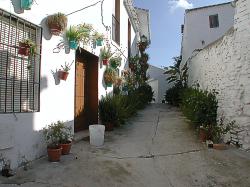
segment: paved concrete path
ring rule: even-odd
[[[61,163],[49,163],[46,158],[36,161],[25,171],[18,172],[16,176],[9,179],[0,178],[0,187],[14,187],[18,186],[25,187],[121,187],[125,186],[134,187],[168,187],[215,186],[225,186],[250,187],[250,154],[233,148],[223,151],[208,149],[198,141],[194,130],[188,124],[180,112],[176,109],[163,104],[148,106],[144,111],[142,111],[126,125],[106,135],[105,145],[100,148],[91,147],[87,141],[82,141],[74,145],[71,155],[63,157]]]

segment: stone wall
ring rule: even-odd
[[[245,149],[250,150],[250,0],[238,0],[236,3],[236,11],[234,23],[234,27],[229,30],[223,37],[206,47],[188,61],[189,67],[189,85],[199,84],[201,88],[210,90],[215,89],[218,93],[219,108],[218,112],[219,116],[225,116],[227,122],[228,121],[235,120],[240,126],[240,130],[238,138],[239,140],[239,144]]]

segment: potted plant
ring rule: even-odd
[[[140,61],[143,63],[147,63],[147,62],[149,59],[149,55],[147,53],[143,53],[141,56]]]
[[[78,31],[76,27],[72,26],[70,26],[70,27],[66,32],[66,36],[69,42],[69,45],[70,49],[76,49],[78,48],[78,44],[80,39],[80,36]]]
[[[62,80],[66,81],[69,73],[69,71],[74,61],[70,64],[69,64],[65,62],[65,63],[64,67],[62,64],[61,67],[63,69],[59,69],[58,74],[59,79]]]
[[[72,131],[70,127],[65,126],[65,123],[61,121],[59,121],[57,122],[61,124],[62,129],[61,129],[62,131],[60,139],[60,145],[62,148],[62,155],[68,155],[70,153],[72,142],[73,136]]]
[[[108,64],[110,57],[114,54],[111,53],[111,49],[110,48],[106,49],[106,47],[105,47],[101,49],[100,53],[103,65],[108,65]]]
[[[122,77],[116,77],[115,82],[115,86],[117,86],[117,87],[121,86],[123,81]]]
[[[104,35],[100,33],[96,32],[95,32],[93,36],[94,36],[94,38],[96,41],[96,45],[98,46],[102,46],[103,44]]]
[[[53,162],[57,162],[60,161],[61,154],[62,152],[62,148],[60,145],[60,140],[62,136],[62,124],[58,122],[57,123],[53,123],[44,128],[43,127],[43,132],[47,145],[47,149],[48,157],[49,161]]]
[[[87,24],[85,23],[83,24],[79,24],[77,27],[77,29],[79,36],[80,41],[84,43],[85,44],[89,41],[90,37],[90,34],[93,29],[93,26],[91,24]]]
[[[120,57],[118,57],[114,56],[116,57],[111,57],[109,61],[111,67],[115,69],[121,65],[122,58]]]
[[[34,2],[34,0],[21,0],[21,8],[26,10],[30,10],[32,5]]]
[[[112,85],[114,82],[116,78],[116,74],[114,70],[112,69],[114,68],[107,68],[104,73],[104,81],[107,87],[112,87]]]
[[[129,68],[132,70],[130,71],[135,71],[137,67],[137,64],[139,60],[140,59],[138,55],[137,55],[133,57],[130,57],[129,60]]]
[[[36,47],[35,43],[31,40],[30,39],[26,39],[22,40],[20,43],[19,41],[18,54],[26,56],[30,56],[31,54],[31,56],[35,55],[36,51]]]
[[[107,96],[102,98],[99,102],[98,109],[99,107],[99,114],[102,124],[105,125],[105,131],[111,131],[113,130],[116,123],[117,123],[118,117],[117,107],[113,98],[109,95]]]
[[[59,13],[54,14],[47,17],[47,24],[49,28],[52,35],[57,35],[57,36],[61,34],[62,30],[63,32],[67,26],[67,20],[68,22],[66,15],[62,13],[59,12]]]

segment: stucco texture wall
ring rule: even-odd
[[[240,125],[239,140],[239,144],[245,149],[250,149],[250,26],[250,2],[245,0],[239,0],[237,2],[234,27],[227,32],[223,37],[208,46],[190,59],[189,63],[189,84],[190,86],[198,83],[202,89],[206,89],[210,90],[215,89],[218,93],[219,108],[218,112],[219,116],[224,115],[227,121],[235,120]]]

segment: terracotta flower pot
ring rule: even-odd
[[[108,124],[105,124],[105,131],[113,131],[114,129],[114,124],[110,123],[106,123]]]
[[[60,161],[61,153],[62,155],[62,147],[57,147],[59,148],[47,148],[48,158],[48,160],[52,162],[56,162]]]
[[[59,69],[58,74],[59,79],[66,81],[69,73],[65,71],[60,70]]]
[[[30,46],[24,43],[21,42],[19,43],[18,54],[26,56],[29,56],[30,54]]]
[[[201,142],[206,142],[207,138],[207,134],[205,129],[204,128],[200,128],[199,131],[199,138]]]
[[[62,31],[61,27],[56,24],[53,24],[49,26],[50,31],[52,35],[60,36],[58,35],[60,35]]]
[[[68,143],[60,144],[62,148],[62,155],[68,155],[70,153],[72,142],[70,142]]]
[[[108,59],[103,59],[102,61],[103,65],[108,65]]]

